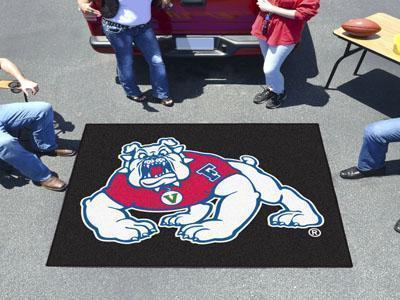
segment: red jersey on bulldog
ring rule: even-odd
[[[189,163],[190,174],[187,179],[180,181],[177,185],[172,184],[156,189],[132,186],[129,182],[128,174],[117,173],[111,177],[107,186],[104,190],[105,194],[118,203],[127,208],[134,208],[147,211],[162,211],[175,210],[192,206],[210,200],[209,196],[213,194],[213,189],[224,179],[239,172],[236,169],[232,168],[227,161],[217,156],[191,151],[184,151],[183,155],[188,158],[194,160]],[[151,175],[156,176],[163,173],[162,167],[158,166],[151,169]]]

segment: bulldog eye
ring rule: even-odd
[[[167,150],[164,149],[160,151],[159,154],[162,155],[168,155],[168,154]]]
[[[144,153],[140,153],[139,155],[138,153],[138,158],[141,159],[145,158],[146,156],[146,154]]]

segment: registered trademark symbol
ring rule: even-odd
[[[309,236],[316,238],[321,236],[322,232],[317,228],[310,228],[308,231]]]

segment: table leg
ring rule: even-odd
[[[354,75],[358,75],[359,68],[360,68],[363,61],[367,52],[367,50],[364,50],[357,65],[355,70],[353,74]]]
[[[336,62],[331,72],[327,82],[325,86],[325,89],[329,89],[329,86],[333,78],[338,67],[338,66],[343,59],[360,51],[364,49],[362,48],[357,48],[350,50],[352,44],[349,41],[344,52],[344,53]]]

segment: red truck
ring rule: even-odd
[[[167,56],[217,56],[250,55],[259,54],[258,41],[250,35],[251,26],[258,11],[255,0],[172,0],[173,6],[170,10],[163,10],[155,6],[152,7],[153,25],[163,53]],[[112,53],[113,51],[107,39],[102,32],[101,19],[94,16],[85,15],[91,34],[90,43],[95,51],[103,53]],[[103,0],[95,0],[93,7],[99,10]]]

